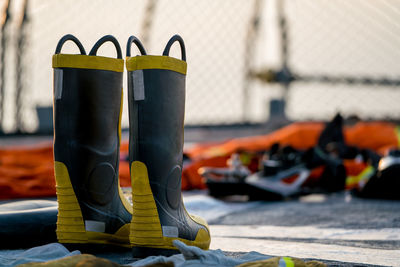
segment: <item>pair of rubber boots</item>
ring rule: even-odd
[[[185,106],[185,80],[187,65],[185,61],[185,48],[182,38],[176,35],[171,38],[166,46],[162,56],[148,56],[139,40],[133,36],[128,39],[126,64],[128,80],[128,94],[130,133],[129,142],[129,156],[132,190],[132,206],[125,198],[119,185],[119,152],[121,136],[122,90],[124,63],[119,43],[114,37],[109,35],[102,38],[95,44],[88,56],[79,40],[71,35],[66,35],[59,42],[53,57],[54,81],[54,159],[57,196],[59,207],[56,236],[61,244],[92,247],[94,244],[132,247],[135,258],[151,255],[170,255],[178,252],[171,242],[177,239],[187,244],[208,250],[210,242],[210,235],[207,223],[202,218],[188,214],[182,201],[181,188],[184,112]],[[106,42],[113,42],[117,51],[117,58],[96,56],[98,48]],[[79,47],[80,55],[61,54],[61,48],[66,41],[72,41]],[[182,61],[168,56],[170,48],[177,40],[181,46]],[[130,57],[131,43],[135,43],[141,52],[140,56]]]

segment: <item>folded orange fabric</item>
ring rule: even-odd
[[[25,198],[56,196],[54,174],[53,151],[52,142],[35,145],[7,147],[0,148],[0,199]],[[121,160],[120,165],[120,182],[122,186],[130,186],[129,165],[127,161]],[[128,154],[128,144],[121,144],[121,156],[124,160]]]
[[[184,152],[194,161],[184,167],[182,185],[183,189],[206,188],[201,177],[198,173],[198,169],[205,166],[214,167],[222,167],[226,166],[226,162],[233,153],[242,151],[253,152],[268,150],[275,143],[279,143],[282,145],[289,145],[297,149],[307,149],[316,145],[321,131],[325,128],[325,123],[294,123],[266,135],[241,138],[234,139],[216,144],[199,144]],[[399,129],[394,123],[380,122],[360,122],[352,126],[348,126],[344,127],[344,134],[345,140],[348,145],[366,149],[371,149],[383,155],[389,148],[395,148],[399,146]],[[346,168],[353,171],[360,168],[354,166],[350,162]]]
[[[261,151],[268,150],[275,142],[284,145],[290,145],[298,149],[306,149],[316,145],[319,136],[324,127],[324,123],[294,123],[288,126],[266,135],[233,139],[224,142],[201,144],[195,146],[185,152],[193,161],[189,164],[184,166],[182,178],[182,188],[186,190],[191,189],[201,189],[206,187],[199,173],[198,169],[205,166],[218,167],[224,167],[231,154],[240,151]],[[30,146],[0,147],[0,199],[25,198],[55,196],[55,186],[52,142]],[[388,149],[399,146],[399,131],[395,124],[383,122],[361,122],[353,126],[345,128],[344,133],[346,141],[349,145],[371,149],[382,154]],[[130,186],[129,164],[127,160],[129,148],[127,141],[121,143],[121,157],[119,174],[121,186]],[[351,167],[349,163],[348,169],[358,171],[359,167]]]

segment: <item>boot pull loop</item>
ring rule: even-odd
[[[136,43],[135,44],[139,50],[142,56],[143,55],[147,55],[146,51],[145,50],[143,45],[138,38],[132,35],[132,36],[129,37],[127,44],[126,52],[126,56],[129,57],[131,56],[131,47],[132,43]]]
[[[184,42],[180,35],[175,35],[171,37],[171,38],[168,42],[163,52],[163,56],[169,56],[169,52],[171,47],[174,42],[178,41],[180,45],[181,49],[181,56],[183,61],[186,61],[186,55]]]
[[[121,48],[117,40],[114,36],[110,35],[106,35],[97,41],[89,53],[89,55],[94,56],[96,56],[97,52],[97,51],[101,45],[102,45],[106,42],[108,42],[108,41],[113,43],[116,49],[117,53],[117,57],[118,59],[122,59],[122,55]]]
[[[63,36],[58,43],[55,52],[55,54],[60,54],[61,50],[63,46],[66,41],[73,41],[78,47],[80,51],[81,55],[86,55],[86,52],[83,46],[79,40],[74,36],[70,34],[66,34],[68,35]]]

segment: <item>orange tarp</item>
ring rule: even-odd
[[[213,145],[205,144],[206,145],[199,144],[184,152],[194,161],[184,168],[182,185],[183,189],[202,188],[206,188],[198,172],[198,168],[206,166],[215,167],[222,167],[226,166],[226,160],[230,157],[232,153],[243,151],[253,152],[268,150],[275,143],[279,143],[283,145],[289,145],[297,149],[305,149],[310,148],[316,145],[320,134],[326,125],[322,123],[294,123],[276,131],[266,135],[233,139],[228,141]],[[345,140],[348,145],[355,146],[366,149],[370,149],[382,154],[390,148],[394,148],[399,146],[399,141],[396,132],[396,125],[385,122],[361,122],[352,126],[344,127],[344,134]],[[352,164],[348,164],[347,170],[354,170]]]
[[[197,145],[184,152],[194,161],[184,167],[182,179],[182,189],[196,189],[205,188],[205,185],[197,171],[201,167],[207,166],[222,167],[226,166],[226,161],[232,153],[240,151],[261,151],[268,150],[272,144],[279,142],[284,145],[290,145],[298,149],[306,149],[315,145],[324,126],[322,123],[295,123],[267,135],[234,139],[215,144]],[[55,187],[52,144],[50,142],[27,147],[20,146],[0,148],[0,199],[55,196]],[[394,124],[381,122],[364,122],[345,128],[345,139],[348,144],[362,148],[368,148],[383,153],[386,149],[399,146],[398,139],[396,133],[396,128]],[[126,159],[128,155],[128,143],[121,143],[120,182],[122,186],[130,186],[129,165]]]
[[[42,197],[55,196],[56,193],[55,188],[53,153],[52,143],[49,142],[33,146],[25,147],[18,146],[14,147],[6,147],[0,149],[0,199],[21,198]],[[120,182],[122,186],[130,186],[129,162],[121,160],[120,165]],[[121,157],[125,159],[128,154],[128,144],[121,144]]]

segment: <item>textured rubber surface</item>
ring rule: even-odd
[[[68,171],[72,186],[82,212],[84,221],[89,220],[106,222],[105,233],[112,233],[116,231],[132,218],[119,199],[118,186],[119,146],[119,137],[118,133],[121,99],[122,73],[109,71],[65,68],[62,73],[55,73],[62,76],[63,86],[60,98],[54,100],[55,126],[54,151],[55,161],[64,163]]]
[[[62,243],[92,243],[108,245],[119,245],[129,247],[129,226],[131,219],[131,209],[121,192],[118,179],[120,136],[120,127],[122,100],[122,72],[110,70],[107,66],[97,64],[99,59],[119,65],[122,59],[116,59],[93,56],[80,55],[75,57],[71,55],[68,59],[78,66],[80,61],[85,60],[84,63],[96,63],[97,69],[65,67],[54,68],[54,150],[56,185],[59,205],[59,214],[57,224],[57,238]]]
[[[157,208],[161,225],[175,227],[179,233],[177,237],[189,240],[195,240],[198,230],[205,227],[193,221],[184,209],[181,199],[181,186],[183,139],[183,126],[185,103],[185,75],[173,71],[154,69],[143,70],[145,100],[134,101],[134,93],[133,82],[129,80],[130,133],[130,162],[141,161],[147,168],[151,189]],[[131,77],[130,71],[127,77]],[[133,192],[137,191],[133,186]],[[177,218],[181,223],[177,223]]]
[[[174,250],[172,242],[175,238],[187,244],[197,246],[204,249],[208,249],[210,242],[210,236],[207,223],[202,219],[188,214],[182,202],[181,189],[183,142],[183,129],[185,106],[185,77],[183,73],[167,69],[148,68],[129,71],[128,67],[128,94],[130,129],[129,158],[131,169],[133,212],[130,235],[131,244],[134,248],[138,247],[152,248],[156,250],[147,249],[148,253],[158,253],[158,249],[165,250]],[[154,57],[148,56],[141,56],[140,58],[152,61]]]

